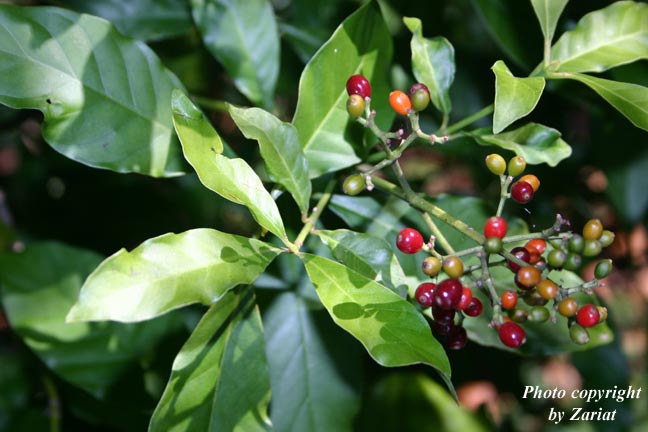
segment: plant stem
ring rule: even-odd
[[[372,180],[375,186],[384,191],[392,194],[408,202],[414,207],[433,216],[449,225],[467,237],[480,244],[484,241],[484,236],[461,220],[457,219],[439,207],[427,201],[423,198],[415,194],[408,196],[394,184],[381,178],[374,176]]]
[[[500,198],[496,214],[496,216],[500,217],[503,211],[504,205],[509,196],[508,193],[508,187],[512,181],[513,177],[502,174],[500,177],[500,184],[501,188],[500,193]]]
[[[192,100],[197,104],[205,108],[218,112],[228,112],[228,105],[226,102],[209,98],[198,96],[192,96]]]
[[[435,238],[435,241],[439,242],[441,247],[446,251],[446,254],[452,254],[452,255],[456,254],[455,250],[438,227],[434,221],[433,221],[428,213],[424,212],[423,214],[423,218],[425,222],[430,229]]]
[[[47,375],[43,375],[42,382],[45,388],[48,398],[48,412],[50,428],[50,432],[61,432],[61,421],[62,417],[61,402],[57,389],[51,377]]]
[[[486,285],[489,295],[493,309],[493,323],[501,322],[501,305],[499,301],[499,297],[493,283],[492,277],[489,270],[488,259],[488,255],[482,253],[478,253],[477,255],[480,261],[482,269],[482,273],[481,278],[484,284]]]
[[[469,116],[447,127],[445,131],[445,134],[449,135],[456,131],[460,130],[467,126],[484,117],[493,113],[494,109],[494,104],[490,104],[482,109],[476,113]]]
[[[292,253],[299,254],[299,250],[304,243],[307,237],[312,231],[323,211],[327,205],[332,195],[332,192],[337,181],[331,180],[327,185],[324,192],[313,209],[311,214],[302,228],[294,242],[294,248],[289,247]]]

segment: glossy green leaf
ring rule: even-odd
[[[172,95],[172,100],[173,122],[178,135],[184,140],[195,146],[203,148],[207,147],[214,152],[218,154],[222,154],[224,150],[224,146],[218,134],[201,110],[195,106],[191,100],[180,90],[174,89]]]
[[[447,115],[451,110],[451,101],[449,93],[450,87],[454,80],[455,72],[454,49],[448,40],[443,37],[438,37],[427,39],[423,37],[423,27],[420,19],[405,17],[403,21],[412,34],[410,45],[412,57],[412,70],[417,81],[425,84],[430,92],[430,98],[435,107]]]
[[[514,76],[503,61],[499,60],[493,65],[492,69],[496,77],[494,110],[493,123],[493,132],[497,134],[517,120],[529,114],[536,106],[543,92],[546,80],[542,77],[535,77],[519,78]]]
[[[153,176],[176,175],[180,168],[179,148],[174,137],[170,107],[171,91],[180,85],[175,77],[163,67],[156,55],[146,45],[124,37],[108,22],[102,19],[57,8],[19,7],[0,5],[0,61],[3,78],[0,82],[0,102],[11,107],[38,109],[44,116],[42,131],[45,140],[55,149],[73,160],[92,166],[109,169],[119,172],[136,172]]]
[[[348,267],[364,276],[382,284],[402,296],[407,293],[407,282],[405,276],[392,248],[384,239],[366,234],[348,230],[340,229],[333,231],[322,230],[316,232],[319,236],[328,246],[336,259]]]
[[[362,74],[371,82],[374,101],[386,100],[386,70],[391,60],[392,46],[389,33],[376,2],[371,0],[345,20],[309,62],[303,72],[299,84],[299,97],[295,115],[293,121],[308,162],[311,178],[354,165],[360,161],[354,150],[354,144],[344,133],[350,120],[346,108],[347,95],[345,85],[348,78],[354,74]],[[390,112],[386,109],[378,112]],[[377,108],[376,103],[371,104]]]
[[[472,413],[455,401],[444,388],[423,373],[409,370],[403,370],[398,373],[384,374],[376,381],[369,384],[368,398],[364,402],[363,416],[358,420],[359,430],[437,432],[483,432],[494,430],[483,425],[476,413]],[[471,356],[466,356],[469,361]]]
[[[569,0],[531,0],[534,11],[539,21],[545,40],[550,42],[553,38],[559,18]]]
[[[484,130],[471,134],[480,145],[492,145],[515,152],[516,154],[525,158],[528,164],[535,164],[546,163],[550,166],[555,166],[561,161],[570,156],[572,151],[570,146],[566,142],[560,138],[560,132],[552,128],[542,125],[534,123],[530,123],[517,129],[507,132],[493,135],[491,134],[481,134]]]
[[[268,431],[272,429],[266,410],[270,400],[270,383],[265,351],[265,344],[259,311],[256,306],[252,288],[247,287],[240,291],[230,291],[207,311],[173,362],[171,376],[163,395],[152,417],[148,430],[165,432],[195,430],[200,431]]]
[[[247,207],[256,221],[263,227],[281,238],[286,240],[286,232],[277,205],[263,185],[259,177],[243,159],[236,158],[230,159],[220,154],[222,147],[220,138],[213,128],[203,121],[196,121],[197,109],[183,93],[174,91],[173,102],[173,121],[180,139],[185,157],[192,166],[203,184],[209,189],[229,200]]]
[[[312,187],[309,177],[308,168],[308,163],[301,148],[295,127],[291,124],[283,122],[270,113],[259,108],[251,108],[247,109],[239,108],[229,105],[229,112],[241,131],[247,138],[257,140],[259,143],[261,154],[272,180],[280,184],[292,195],[303,214],[307,214]]]
[[[411,304],[387,288],[351,269],[344,265],[319,256],[304,255],[303,259],[310,278],[313,283],[322,302],[335,322],[361,342],[373,358],[382,366],[401,366],[424,363],[436,368],[447,381],[450,375],[450,367],[448,359],[441,345],[432,335],[430,326],[420,312]]]
[[[271,418],[275,430],[300,432],[305,431],[352,431],[355,418],[360,408],[360,383],[363,355],[357,344],[332,323],[327,313],[322,310],[311,310],[304,300],[291,292],[286,292],[275,299],[263,317],[266,339],[266,348],[272,386],[272,403]]]
[[[51,370],[65,380],[100,398],[105,395],[117,379],[129,369],[134,367],[140,358],[162,340],[169,331],[181,324],[177,317],[170,315],[145,323],[129,324],[103,322],[99,323],[65,323],[66,315],[77,299],[84,279],[101,262],[101,257],[93,252],[53,242],[30,244],[22,253],[6,253],[0,255],[0,278],[2,303],[13,329],[44,363]]]
[[[191,0],[194,20],[201,34],[206,47],[222,64],[232,78],[238,90],[256,104],[269,108],[274,105],[274,92],[279,71],[280,47],[277,25],[271,3],[267,0]]]
[[[279,254],[280,250],[260,241],[208,229],[195,229],[179,234],[166,234],[146,241],[130,252],[123,249],[106,259],[88,278],[84,284],[78,301],[70,311],[67,318],[68,322],[103,320],[111,320],[128,322],[145,320],[179,307],[198,302],[208,305],[218,300],[231,289],[240,284],[252,283],[273,259]]]
[[[475,318],[468,318],[463,322],[470,339],[482,345],[515,351],[528,355],[555,355],[566,352],[581,351],[609,343],[613,340],[614,334],[605,322],[588,329],[590,336],[590,342],[581,346],[571,341],[568,330],[568,320],[559,314],[555,324],[550,321],[543,323],[526,322],[522,324],[527,336],[527,342],[517,350],[513,350],[504,346],[499,339],[497,332],[494,328],[487,327],[492,315],[490,303],[481,292],[473,289],[473,294],[479,297],[484,305],[484,309],[481,315]],[[512,273],[509,268],[501,267],[491,267],[491,271],[498,294],[507,289],[517,290]],[[549,273],[550,278],[565,288],[576,287],[584,282],[577,275],[568,271],[554,272]],[[580,304],[591,303],[598,304],[596,298],[583,293],[572,295]]]
[[[180,35],[189,31],[192,27],[191,11],[185,0],[138,0],[134,1],[112,0],[96,0],[92,1],[82,0],[67,0],[63,2],[77,11],[99,16],[113,23],[122,34],[139,40],[158,40]]]
[[[563,72],[598,72],[642,59],[648,58],[648,4],[630,1],[617,1],[603,9],[592,12],[584,16],[573,30],[564,33],[551,49],[551,60],[558,63],[557,70]]]
[[[577,73],[565,73],[560,76],[578,81],[586,85],[596,92],[629,120],[633,124],[637,127],[642,129],[648,131],[648,88],[640,85],[610,80]]]

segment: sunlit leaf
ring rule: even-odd
[[[179,147],[174,137],[170,105],[172,88],[181,86],[175,77],[163,67],[156,55],[145,45],[122,36],[108,21],[88,15],[81,15],[68,10],[46,7],[19,7],[0,5],[0,61],[3,77],[0,81],[0,102],[11,107],[37,109],[44,114],[42,133],[45,139],[52,147],[73,160],[92,166],[109,169],[119,172],[136,172],[153,176],[178,175],[180,168]]]
[[[223,65],[233,79],[237,89],[256,104],[269,108],[273,106],[274,92],[279,71],[280,45],[276,21],[270,0],[191,0],[194,20],[202,36],[206,47]]]
[[[512,123],[530,113],[536,106],[543,92],[545,84],[544,78],[538,77],[519,78],[514,76],[503,61],[499,60],[493,65],[492,69],[496,77],[493,128],[494,133],[499,133]]]
[[[627,1],[617,1],[602,9],[589,13],[582,18],[574,29],[563,34],[551,49],[551,57],[552,61],[558,62],[558,71],[565,72],[598,72],[641,59],[648,59],[648,4],[639,2]]]
[[[198,302],[208,305],[218,300],[231,289],[240,284],[252,283],[280,251],[266,243],[210,229],[195,229],[179,234],[166,234],[146,241],[130,252],[123,249],[106,259],[88,278],[84,284],[78,301],[66,317],[69,322],[98,320],[111,320],[128,322],[145,320],[179,307]]]
[[[547,41],[551,41],[555,32],[558,21],[565,7],[569,0],[531,0],[534,11],[538,19],[544,36]]]
[[[203,121],[196,121],[196,109],[182,92],[176,91],[173,96],[173,119],[182,147],[185,157],[195,170],[202,183],[209,189],[229,200],[247,207],[256,221],[263,227],[282,239],[286,239],[285,229],[277,205],[263,185],[259,177],[248,164],[245,160],[238,158],[230,159],[220,154],[222,147],[220,138],[216,132]]]
[[[351,431],[355,417],[360,407],[360,385],[363,354],[357,343],[333,324],[326,312],[309,308],[307,302],[290,291],[277,297],[264,314],[264,323],[267,353],[272,385],[272,405],[271,416],[274,428],[279,431]]]
[[[535,164],[546,163],[550,166],[555,166],[561,161],[570,156],[572,151],[570,146],[566,142],[560,138],[561,135],[559,131],[540,124],[533,123],[529,123],[517,129],[507,132],[493,135],[491,134],[481,134],[487,130],[476,131],[471,134],[479,144],[486,145],[492,145],[515,152],[518,155],[524,157],[529,164]]]
[[[371,104],[381,112],[388,113],[388,109],[380,110],[381,100],[387,101],[386,97],[379,97],[387,94],[386,72],[387,66],[391,60],[392,50],[390,35],[376,2],[372,1],[367,3],[343,22],[331,37],[312,58],[302,73],[299,85],[299,98],[293,122],[308,162],[311,178],[356,164],[360,161],[354,150],[354,144],[344,133],[349,121],[349,116],[346,110],[346,101],[348,97],[345,87],[347,79],[354,74],[363,74],[371,83],[376,103]]]
[[[405,276],[391,246],[384,239],[366,234],[348,230],[341,229],[333,231],[322,230],[317,233],[331,250],[335,258],[348,267],[369,278],[381,283],[400,295],[407,293],[407,286]]]
[[[143,356],[182,322],[176,316],[168,315],[145,323],[129,324],[103,322],[99,323],[65,323],[66,315],[78,297],[83,281],[101,261],[102,257],[91,251],[71,247],[60,243],[48,242],[29,245],[23,252],[0,254],[0,278],[2,303],[13,329],[27,346],[55,373],[67,381],[100,398],[106,395],[113,384],[117,380]]]
[[[184,431],[189,430],[212,431],[232,431],[236,430],[255,431],[268,431],[272,430],[267,410],[270,399],[270,385],[261,320],[252,289],[247,287],[239,292],[230,291],[207,311],[174,360],[170,379],[151,420],[148,431]]]
[[[420,19],[405,17],[403,21],[412,34],[410,45],[412,56],[412,70],[417,81],[426,84],[430,92],[430,98],[435,107],[447,115],[451,110],[451,102],[449,92],[450,87],[454,79],[455,73],[454,49],[448,40],[442,37],[427,39],[423,37],[423,27]]]
[[[610,80],[577,73],[565,73],[560,76],[578,81],[586,85],[596,92],[629,120],[633,124],[637,127],[642,129],[648,131],[648,88],[640,85]]]
[[[292,195],[304,215],[308,212],[310,196],[312,187],[308,174],[308,164],[299,142],[296,129],[292,124],[282,122],[272,114],[259,108],[251,108],[247,109],[239,108],[229,105],[229,111],[240,130],[247,138],[257,140],[260,146],[260,151],[272,180],[280,184]]]
[[[429,325],[421,313],[411,304],[387,288],[351,269],[344,265],[319,256],[304,255],[303,259],[308,273],[322,302],[335,322],[360,341],[375,360],[383,366],[400,366],[423,363],[432,366],[438,370],[445,379],[449,379],[450,367],[446,354],[440,344],[433,336]]]

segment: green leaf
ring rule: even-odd
[[[542,77],[536,77],[518,78],[513,75],[503,61],[499,60],[493,65],[492,69],[495,75],[496,79],[493,125],[493,132],[497,134],[515,121],[529,114],[536,106],[543,92],[546,80]]]
[[[430,39],[424,38],[421,20],[417,18],[404,17],[403,21],[412,34],[410,45],[412,56],[412,70],[417,81],[426,84],[430,92],[431,100],[435,107],[445,114],[451,113],[451,101],[449,93],[450,87],[454,79],[455,73],[454,48],[445,37],[437,37]]]
[[[561,353],[586,350],[609,343],[613,340],[614,334],[605,322],[588,329],[590,336],[590,342],[584,345],[578,345],[571,341],[568,330],[568,319],[556,313],[557,322],[555,324],[550,321],[543,323],[524,322],[523,327],[527,336],[527,342],[519,349],[513,350],[504,346],[499,338],[496,330],[488,326],[492,313],[490,302],[486,298],[481,291],[473,290],[473,294],[480,298],[485,308],[479,317],[464,319],[464,325],[470,339],[484,346],[491,346],[528,355],[556,355]],[[518,290],[509,268],[500,267],[491,267],[491,273],[498,291],[500,294],[506,289]],[[583,283],[582,279],[572,272],[566,271],[553,271],[548,276],[555,282],[566,288],[574,287]],[[591,303],[598,304],[596,297],[582,293],[572,295],[580,304]]]
[[[280,184],[291,193],[303,214],[307,214],[312,187],[308,174],[308,163],[301,148],[295,127],[291,124],[282,122],[273,115],[259,108],[251,108],[247,109],[239,108],[229,105],[229,111],[240,130],[247,138],[257,140],[260,146],[260,150],[268,171],[272,179]]]
[[[628,226],[639,224],[646,214],[648,207],[648,195],[644,192],[648,190],[648,176],[645,175],[648,171],[648,147],[643,146],[645,152],[633,155],[631,159],[620,165],[610,165],[605,167],[606,175],[608,179],[609,185],[605,192],[610,202],[614,204],[615,210]]]
[[[383,366],[402,366],[422,363],[435,367],[447,381],[450,375],[450,364],[442,347],[432,335],[429,325],[421,313],[411,304],[387,288],[351,269],[346,266],[322,257],[304,254],[303,259],[308,273],[322,302],[335,322],[361,342],[373,358]]]
[[[279,71],[280,47],[277,25],[271,3],[267,0],[191,0],[194,20],[201,34],[206,47],[221,63],[232,78],[238,90],[256,104],[269,108],[273,107],[275,87]]]
[[[558,63],[557,70],[563,72],[600,72],[621,65],[648,58],[648,4],[630,1],[617,1],[604,8],[585,15],[574,29],[563,34],[551,50],[551,60]]]
[[[109,22],[102,19],[57,8],[43,7],[17,7],[2,5],[0,9],[0,61],[3,78],[0,82],[0,102],[14,108],[38,109],[44,116],[42,131],[45,140],[55,149],[73,160],[95,167],[110,169],[119,172],[134,172],[155,176],[178,175],[181,167],[177,143],[174,138],[170,106],[171,92],[179,83],[145,44],[123,37]]]
[[[265,351],[263,331],[252,288],[248,287],[239,292],[230,291],[207,311],[173,362],[172,373],[163,395],[152,416],[148,431],[232,431],[236,430],[255,431],[268,431],[272,429],[267,414],[267,409],[270,399],[270,383]]]
[[[553,38],[559,18],[569,0],[531,0],[534,11],[539,21],[545,40],[550,42]]]
[[[204,186],[225,198],[233,202],[244,205],[248,208],[259,225],[283,239],[287,238],[284,226],[277,205],[263,185],[259,177],[245,161],[239,158],[231,159],[221,155],[222,147],[220,137],[203,118],[196,120],[197,110],[190,100],[181,92],[175,92],[173,98],[173,121],[180,139],[185,157],[195,170]]]
[[[386,70],[391,60],[392,50],[390,35],[376,2],[371,0],[345,20],[305,67],[300,79],[298,103],[293,121],[308,162],[311,178],[354,165],[360,161],[354,150],[353,142],[343,133],[350,120],[346,108],[347,95],[345,86],[347,78],[354,74],[363,74],[371,83],[375,101],[381,101],[380,94],[386,94]],[[371,105],[380,112],[390,112],[379,110],[375,102]]]
[[[170,315],[144,323],[131,324],[113,323],[65,323],[66,315],[78,297],[83,281],[102,260],[96,253],[54,242],[45,242],[29,245],[23,252],[0,254],[0,278],[2,303],[13,329],[44,363],[49,368],[60,377],[101,399],[119,378],[153,347],[165,337],[168,332],[181,323],[176,316]]]
[[[435,432],[485,432],[494,428],[487,428],[481,423],[477,413],[473,414],[454,400],[445,389],[429,377],[420,372],[408,370],[404,370],[393,373],[381,375],[378,380],[369,384],[368,396],[363,405],[363,416],[358,421],[358,430]]]
[[[179,234],[166,234],[146,241],[130,252],[123,249],[108,258],[89,276],[83,287],[78,301],[70,311],[67,318],[68,322],[97,320],[134,321],[145,320],[179,307],[198,302],[208,305],[218,300],[231,289],[240,284],[251,284],[273,259],[279,254],[280,250],[260,241],[208,229],[195,229]]]
[[[382,238],[343,229],[333,231],[321,230],[316,233],[326,243],[331,250],[335,258],[348,267],[362,275],[386,286],[401,296],[407,292],[407,282],[402,269],[390,245]]]
[[[560,138],[561,135],[559,131],[540,124],[530,123],[517,129],[507,132],[493,135],[489,134],[482,135],[481,132],[486,132],[486,130],[479,130],[471,134],[480,145],[494,145],[504,149],[512,151],[525,158],[528,164],[535,164],[546,163],[550,166],[555,166],[561,161],[570,156],[572,151],[570,146],[566,142]]]
[[[141,0],[125,2],[121,0],[97,0],[93,1],[81,0],[68,0],[64,2],[77,11],[99,16],[113,23],[122,34],[139,40],[158,40],[180,35],[189,31],[192,27],[192,23],[190,10],[185,0]]]
[[[272,404],[271,417],[274,428],[279,431],[351,431],[360,406],[360,381],[362,366],[362,353],[356,343],[332,323],[325,311],[309,309],[304,300],[290,291],[277,297],[264,315],[267,354],[272,386]]]
[[[604,79],[583,74],[573,73],[564,73],[559,76],[578,81],[586,85],[596,92],[636,126],[644,130],[648,131],[648,88],[640,85]]]

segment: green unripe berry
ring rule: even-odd
[[[360,174],[352,174],[346,178],[343,184],[343,191],[348,195],[356,195],[363,191],[366,185],[366,181],[364,176]]]
[[[613,266],[612,264],[612,260],[610,259],[604,259],[597,263],[596,268],[595,266],[594,274],[597,279],[601,279],[607,277],[611,272]]]
[[[346,107],[347,111],[350,116],[355,118],[360,117],[364,113],[365,107],[365,99],[361,96],[357,94],[353,94],[348,97]]]
[[[542,323],[547,321],[550,317],[550,312],[546,307],[537,305],[532,307],[529,312],[529,317],[528,317],[530,321],[535,322]]]
[[[583,228],[583,237],[587,240],[597,240],[601,237],[603,230],[603,226],[600,220],[596,219],[592,219],[587,222]]]
[[[582,256],[578,254],[571,252],[567,254],[567,257],[563,266],[564,268],[565,269],[570,271],[577,272],[580,268],[582,264]]]
[[[549,301],[543,297],[535,288],[524,293],[522,298],[525,303],[530,306],[544,306]]]
[[[511,158],[508,164],[508,175],[515,177],[523,173],[526,167],[526,161],[524,157],[520,156],[515,157]]]
[[[489,169],[489,171],[496,175],[501,175],[505,173],[506,167],[506,162],[502,156],[498,154],[493,153],[488,155],[485,160],[487,168]]]
[[[490,237],[485,240],[484,245],[484,249],[487,253],[492,254],[500,253],[503,247],[502,239],[498,237]]]
[[[610,246],[614,241],[615,237],[615,233],[609,230],[604,230],[601,235],[599,239],[603,248]]]
[[[441,260],[435,257],[430,256],[424,259],[422,263],[422,269],[423,273],[429,276],[436,276],[440,271],[442,267]]]
[[[587,329],[576,323],[570,326],[569,331],[570,337],[573,342],[580,345],[583,345],[588,343],[590,339],[589,333]]]
[[[602,246],[599,240],[585,240],[583,251],[583,256],[588,257],[592,257],[596,256],[600,254],[602,250]]]
[[[569,239],[568,244],[568,250],[571,252],[578,253],[582,253],[585,242],[584,238],[578,234],[574,234],[572,238]]]
[[[561,269],[564,265],[567,258],[566,254],[563,250],[559,249],[554,249],[548,254],[547,259],[548,265],[552,268],[557,269]]]
[[[528,317],[528,313],[525,309],[519,308],[514,308],[510,313],[510,317],[512,321],[520,323],[527,321]]]
[[[417,83],[412,85],[409,91],[411,101],[412,105],[412,109],[418,112],[424,110],[429,105],[430,101],[430,93],[428,88],[425,84]]]

